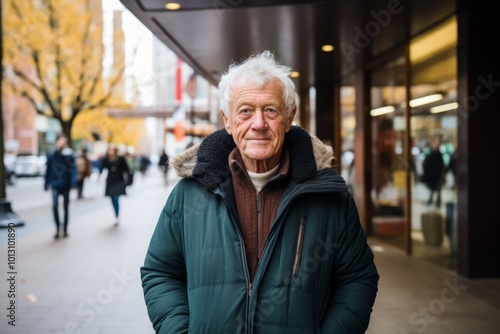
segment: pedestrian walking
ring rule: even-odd
[[[168,180],[169,162],[169,157],[165,151],[163,150],[160,156],[160,158],[158,164],[158,165],[162,172],[162,174],[164,178],[164,184],[166,185],[168,184]]]
[[[128,185],[132,185],[134,180],[135,171],[137,170],[137,159],[134,154],[128,151],[125,154],[124,158],[125,158],[129,171],[130,178],[128,182]]]
[[[139,167],[142,177],[145,177],[147,171],[150,165],[151,165],[151,161],[147,155],[143,154],[140,155]]]
[[[128,166],[124,158],[118,154],[118,149],[115,147],[110,147],[107,152],[106,156],[101,161],[99,172],[100,176],[105,168],[108,171],[106,179],[105,196],[110,196],[112,204],[114,210],[115,218],[114,226],[119,226],[119,197],[122,195],[126,195],[126,188],[129,184],[131,177]]]
[[[63,235],[65,238],[69,236],[68,232],[69,210],[69,203],[70,189],[76,186],[77,182],[77,170],[73,152],[68,146],[68,138],[63,134],[58,134],[56,140],[54,150],[47,155],[45,179],[44,182],[44,188],[46,192],[50,187],[52,194],[52,205],[54,220],[56,227],[56,232],[53,238],[58,239],[61,231],[60,227],[59,204],[59,197],[62,196],[63,200],[63,208],[64,212],[63,219]]]
[[[296,112],[295,87],[289,76],[291,68],[278,63],[271,52],[266,51],[251,57],[241,64],[233,64],[222,77],[219,85],[221,114],[226,128],[215,132],[172,160],[172,165],[182,179],[177,183],[161,212],[147,252],[141,275],[146,305],[156,333],[360,333],[367,329],[377,290],[378,274],[353,200],[344,181],[333,167],[333,149],[303,129],[292,124]]]
[[[78,174],[77,189],[77,199],[83,199],[83,188],[85,179],[91,175],[92,170],[92,166],[90,161],[87,155],[87,149],[83,147],[77,157],[76,162]]]

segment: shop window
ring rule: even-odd
[[[340,164],[341,175],[345,180],[351,193],[354,193],[354,175],[355,177],[354,168],[354,133],[356,124],[355,113],[355,88],[353,84],[353,76],[351,75],[343,80],[342,85],[340,88],[340,103],[341,125],[341,141]]]
[[[406,177],[404,155],[404,138],[405,130],[404,112],[406,107],[405,72],[405,58],[402,54],[376,68],[371,73],[370,106],[370,113],[372,140],[371,164],[372,172],[371,198],[372,202],[372,228],[373,234],[402,248],[405,246],[405,225]]]
[[[449,20],[412,40],[410,44],[411,74],[411,100],[420,102],[411,104],[411,117],[410,122],[411,132],[412,156],[415,162],[414,181],[412,185],[412,231],[411,235],[414,255],[450,268],[455,269],[456,263],[456,193],[455,171],[457,142],[457,72],[456,48],[457,38],[457,23],[454,17]]]

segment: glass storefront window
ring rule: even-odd
[[[457,143],[457,121],[456,110],[458,106],[456,102],[457,88],[456,58],[457,26],[456,19],[452,18],[441,25],[413,39],[410,44],[411,76],[411,98],[410,102],[411,112],[411,151],[414,162],[414,179],[412,183],[412,218],[411,216],[413,255],[453,269],[456,267],[456,196],[455,167]]]
[[[348,186],[351,193],[354,193],[354,133],[356,124],[355,113],[355,89],[352,76],[343,80],[342,85],[340,88],[340,103],[341,125],[341,145],[340,160],[341,174]]]
[[[405,219],[406,182],[404,158],[404,138],[405,130],[404,111],[406,107],[405,90],[405,59],[403,54],[396,57],[371,71],[370,110],[372,141],[372,184],[371,188],[372,210],[372,230],[374,235],[403,248],[405,244]]]

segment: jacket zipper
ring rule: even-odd
[[[261,208],[261,192],[257,192],[256,202],[257,218],[257,237],[260,233],[261,229],[261,214],[260,216]],[[259,246],[259,241],[257,243]]]
[[[248,290],[247,305],[244,333],[253,333],[253,327],[252,329],[253,322],[250,317],[251,301],[250,296],[254,287],[253,283],[257,283],[255,287],[257,290],[259,284],[256,282],[250,282],[250,275],[248,271],[248,265],[246,257],[245,247],[243,241],[243,236],[241,235],[241,231],[236,221],[235,216],[236,218],[235,209],[231,202],[226,197],[222,191],[216,191],[221,196],[231,212],[234,227],[235,227],[241,242],[241,250],[245,271],[245,275],[247,279],[247,286]],[[274,221],[269,232],[269,236],[266,240],[262,254],[262,258],[266,252],[267,247],[268,249],[269,237],[279,227],[275,224],[279,219],[285,210],[285,209],[298,194],[306,192],[311,187],[304,187],[302,191],[297,192],[293,191],[291,193],[283,194],[280,205],[278,207]],[[301,217],[301,228],[303,233],[305,222],[305,217]],[[259,261],[256,272],[256,278],[260,267],[265,266]],[[260,201],[259,199],[258,208],[260,211]],[[324,191],[328,191],[325,187]]]
[[[246,319],[247,321],[246,323],[248,327],[248,332],[246,330],[245,333],[254,333],[253,332],[253,330],[251,322],[252,322],[251,317],[251,299],[252,287],[252,283],[249,284],[248,301],[247,310],[248,310]],[[261,207],[261,197],[260,192],[257,192],[256,200],[257,222],[258,235],[261,228],[261,219],[260,215]],[[261,259],[258,259],[258,263],[259,261]]]
[[[264,272],[269,259],[265,257],[268,252],[270,236],[280,227],[275,223],[279,221],[291,202],[300,195],[307,193],[314,189],[317,193],[348,190],[346,187],[324,187],[324,182],[318,182],[314,184],[304,187],[293,187],[296,188],[288,192],[285,190],[280,201],[271,229],[265,243],[261,259],[257,266],[256,275],[254,281],[251,285],[252,290],[259,290],[259,273],[262,269]],[[247,323],[247,325],[245,333],[253,333],[253,320],[251,323]],[[316,186],[321,183],[321,190]],[[305,223],[305,216],[304,218],[304,225]]]
[[[293,279],[297,278],[300,265],[300,261],[301,257],[303,243],[304,237],[304,231],[306,220],[304,216],[301,216],[298,234],[294,261],[292,273],[292,277]]]

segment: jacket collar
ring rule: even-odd
[[[236,146],[232,138],[225,129],[220,129],[207,137],[199,144],[193,146],[172,159],[172,165],[176,171],[178,176],[184,178],[189,178],[193,177],[199,179],[202,184],[209,188],[213,188],[220,184],[224,181],[231,177],[228,165],[228,157],[231,152]],[[303,129],[297,126],[293,126],[285,136],[284,144],[286,145],[290,153],[290,169],[289,173],[292,179],[297,183],[301,183],[314,177],[318,171],[333,167],[334,156],[332,147],[324,144],[315,136],[311,135]]]

